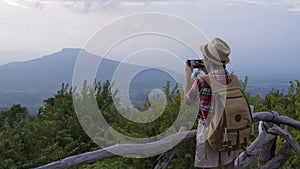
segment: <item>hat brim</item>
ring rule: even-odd
[[[201,51],[204,56],[205,54],[205,48],[204,50],[205,45],[200,45],[200,51]]]
[[[229,60],[228,58],[225,63],[221,63],[220,61],[216,61],[213,59],[209,57],[207,57],[211,54],[207,54],[205,50],[205,46],[207,45],[200,45],[200,48],[199,46],[201,53],[202,51],[203,56],[211,61],[216,64],[223,65],[221,64],[226,64],[230,61]]]

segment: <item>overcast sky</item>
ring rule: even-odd
[[[222,37],[229,43],[232,49],[231,60],[231,67],[238,71],[259,73],[264,71],[266,75],[275,73],[281,75],[288,73],[292,75],[297,75],[300,71],[299,67],[300,61],[300,0],[278,0],[274,1],[266,0],[157,0],[153,1],[147,0],[143,1],[139,0],[0,0],[0,64],[18,60],[26,60],[47,55],[65,48],[83,48],[86,43],[99,29],[113,20],[128,15],[143,12],[162,12],[182,17],[196,26],[210,39],[216,36]]]

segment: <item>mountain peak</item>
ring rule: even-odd
[[[85,50],[84,49],[78,48],[64,48],[59,52],[65,52],[63,53],[68,52],[66,53],[73,52],[77,52],[78,54],[81,50]]]
[[[82,48],[63,48],[62,51],[76,50],[82,50]]]

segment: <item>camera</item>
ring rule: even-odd
[[[191,59],[187,60],[187,64],[190,66],[194,65],[193,66],[193,68],[204,68],[204,65],[202,59],[196,59],[192,60],[194,59],[189,60]]]

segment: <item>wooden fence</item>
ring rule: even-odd
[[[259,129],[259,136],[248,146],[246,151],[243,151],[235,161],[235,168],[247,168],[258,156],[258,168],[263,169],[278,168],[288,160],[292,155],[292,149],[300,161],[300,147],[291,134],[287,130],[287,126],[300,130],[300,122],[285,116],[281,116],[276,112],[259,112],[253,113],[253,118],[254,122],[259,122],[258,131]],[[80,165],[92,163],[108,158],[113,158],[123,156],[128,156],[143,155],[142,153],[153,150],[157,147],[170,144],[182,135],[186,136],[180,142],[184,142],[195,138],[196,130],[186,131],[182,128],[178,133],[169,136],[157,141],[145,144],[119,144],[94,151],[68,157],[37,168],[40,169],[63,169],[80,166]],[[166,167],[176,151],[177,146],[174,147],[163,153],[158,158],[158,162],[154,169],[162,169]],[[274,146],[276,146],[276,137],[278,136],[284,138],[285,142],[278,153],[275,154]],[[284,130],[278,126],[281,124],[285,125]],[[113,154],[117,150],[119,155]]]

